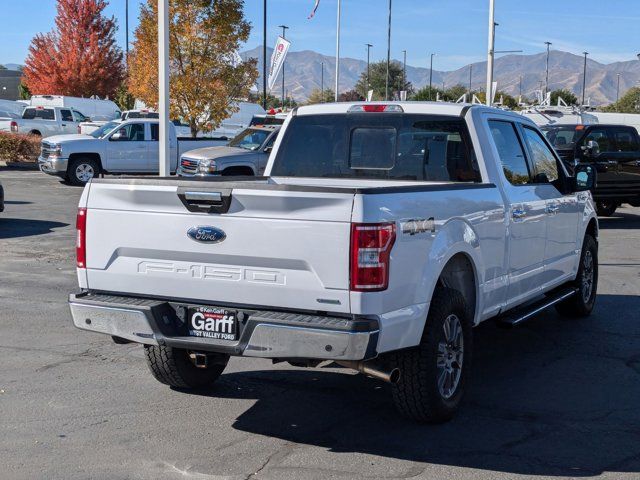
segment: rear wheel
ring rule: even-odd
[[[83,186],[99,174],[100,168],[99,163],[95,160],[91,158],[79,158],[70,162],[67,172],[67,177],[72,185]]]
[[[438,288],[432,300],[421,343],[417,347],[394,353],[391,360],[401,371],[400,381],[392,386],[393,400],[398,411],[404,416],[417,422],[438,423],[446,421],[453,417],[463,398],[471,365],[472,337],[470,314],[463,296],[456,290],[445,288]]]
[[[207,368],[198,368],[191,360],[187,350],[164,346],[151,346],[145,345],[145,355],[148,366],[155,379],[162,383],[176,388],[191,389],[203,388],[212,385],[224,371],[229,357],[225,355],[210,355]]]
[[[568,317],[585,317],[591,314],[594,307],[597,293],[598,275],[598,248],[595,239],[590,235],[586,235],[583,244],[578,272],[576,279],[570,284],[577,289],[576,294],[564,301],[556,305],[556,310],[562,315]]]
[[[596,203],[596,209],[598,216],[608,217],[613,215],[619,206],[617,201],[613,200],[601,200]]]

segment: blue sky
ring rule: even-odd
[[[496,0],[497,50],[522,50],[528,54],[543,51],[545,41],[553,42],[553,48],[578,53],[589,50],[592,59],[605,63],[633,59],[640,50],[640,7],[637,0],[578,0]],[[392,56],[399,59],[406,48],[409,65],[426,66],[431,52],[435,52],[434,69],[448,70],[485,59],[489,0],[393,0],[392,43]],[[314,0],[268,0],[268,44],[272,46],[279,31],[278,26],[283,23],[291,27],[286,36],[293,42],[292,50],[313,50],[332,56],[335,50],[335,21],[337,0],[321,0],[315,19],[306,20]],[[31,38],[37,33],[52,29],[56,0],[0,0],[0,63],[23,63]],[[373,44],[372,55],[373,60],[386,58],[387,0],[342,0],[342,57],[366,58],[365,42]],[[262,0],[245,0],[246,17],[253,25],[252,35],[245,48],[252,48],[262,43]],[[124,0],[111,0],[107,13],[119,19],[119,42],[124,46]],[[132,33],[137,22],[139,0],[130,0],[130,24]]]

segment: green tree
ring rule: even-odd
[[[32,96],[30,91],[28,87],[21,81],[18,87],[18,94],[20,99],[23,100],[29,100]]]
[[[500,102],[502,99],[502,105],[510,109],[514,110],[518,109],[518,103],[517,99],[510,95],[506,93],[501,91],[496,92],[495,102]]]
[[[568,105],[578,105],[578,100],[577,96],[570,91],[565,89],[559,89],[551,92],[551,105],[553,106],[557,105],[558,98],[562,98]]]
[[[7,70],[7,69],[4,65],[0,64],[0,70]]]
[[[369,90],[373,90],[373,100],[384,100],[386,91],[387,66],[386,61],[381,61],[370,64],[370,88],[367,88],[367,72],[365,71],[360,75],[359,79],[354,88],[358,92],[363,94]],[[402,90],[406,90],[409,97],[413,92],[413,85],[409,82],[404,82],[403,86],[403,71],[402,64],[395,61],[390,63],[389,72],[389,96],[391,97],[395,91]]]
[[[602,109],[608,112],[633,113],[638,113],[640,109],[640,87],[633,87],[626,92],[619,100]]]
[[[117,90],[113,101],[117,104],[121,111],[132,110],[135,105],[135,98],[128,90],[126,81],[119,86]]]
[[[324,96],[322,90],[315,88],[311,93],[307,101],[307,104],[329,103],[334,102],[335,98],[335,94],[333,90],[329,89],[324,89]]]
[[[358,91],[354,90],[350,90],[339,94],[338,98],[338,102],[348,102],[361,101],[365,100],[365,96],[364,98]]]
[[[451,87],[446,90],[445,95],[449,101],[456,101],[465,94],[467,94],[468,90],[466,86],[458,84]]]
[[[423,87],[416,92],[412,95],[411,99],[417,101],[434,101],[438,98],[442,100],[449,100],[444,97],[445,93],[442,89],[439,88],[434,85],[430,89],[428,85]]]
[[[267,110],[272,109],[276,109],[281,107],[281,98],[280,98],[268,93],[267,98],[266,106]],[[256,103],[262,106],[263,104],[263,97],[262,93],[258,94],[251,93],[248,97],[248,101],[251,102]]]

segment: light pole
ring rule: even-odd
[[[432,92],[433,64],[433,58],[436,54],[431,52],[430,57],[430,63],[429,82],[429,101],[433,100],[432,99]]]
[[[341,17],[341,0],[338,0],[337,7],[337,13],[336,36],[335,76],[335,84],[334,101],[337,102],[339,93],[339,78],[340,68],[339,64],[340,60],[340,39]]]
[[[617,73],[617,87],[616,104],[619,100],[620,86],[620,78],[621,74],[619,73]]]
[[[366,44],[367,50],[367,76],[366,85],[365,98],[368,98],[368,92],[370,88],[370,50],[373,45],[368,43]]]
[[[169,48],[169,0],[158,0],[158,75],[159,81],[158,85],[159,113],[159,176],[164,177],[170,175],[169,112],[170,93]]]
[[[387,60],[386,71],[385,94],[385,100],[388,101],[389,99],[389,85],[390,77],[389,79],[390,71],[390,61],[391,39],[391,31],[392,9],[392,0],[389,0],[388,25]]]
[[[584,57],[583,76],[582,100],[582,105],[583,107],[585,103],[586,87],[586,77],[587,61],[587,57],[589,53],[585,51],[586,52],[583,52]]]
[[[324,62],[321,62],[321,103],[325,103],[324,90]]]
[[[523,78],[521,74],[519,77],[519,101],[522,102],[522,82]]]
[[[267,43],[267,0],[264,0],[263,3],[263,76],[263,98],[262,105],[264,110],[268,109],[267,108]]]
[[[492,102],[493,78],[494,51],[495,47],[495,0],[490,0],[489,15],[489,29],[487,67],[486,105],[491,106]]]
[[[285,60],[283,60],[282,69],[282,108],[284,111],[285,105]],[[285,25],[281,25],[278,27],[282,29],[282,38],[286,40],[286,30],[290,28],[289,27]]]
[[[545,97],[549,90],[549,63],[550,51],[550,47],[552,44],[552,42],[545,41],[545,45],[547,46],[546,67],[546,72],[545,93]]]
[[[127,71],[128,69],[129,46],[129,0],[126,0],[125,7],[125,30],[126,28],[125,36],[126,46],[125,44],[126,60]]]
[[[403,74],[402,78],[403,80],[402,85],[400,90],[402,91],[405,89],[406,81],[406,72],[407,54],[407,50],[403,50]]]
[[[471,63],[469,66],[469,96],[471,102],[472,88],[472,76],[473,66]]]

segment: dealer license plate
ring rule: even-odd
[[[188,309],[188,333],[190,336],[223,340],[237,340],[238,334],[238,327],[237,312],[234,310],[228,310],[223,308],[211,307],[197,307]]]

